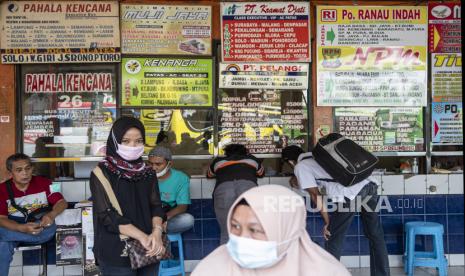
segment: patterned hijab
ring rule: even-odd
[[[146,178],[155,174],[151,168],[146,165],[142,158],[132,161],[124,160],[117,152],[117,147],[116,143],[121,144],[123,137],[128,130],[132,128],[136,128],[140,131],[145,145],[145,129],[142,123],[138,119],[130,117],[122,117],[115,121],[112,127],[107,140],[106,153],[106,158],[99,163],[100,166],[106,168],[111,173],[117,176],[125,179],[131,182],[135,182]]]

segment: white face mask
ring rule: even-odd
[[[113,131],[112,133],[112,137],[115,144],[117,148],[116,152],[124,159],[128,161],[131,161],[139,159],[143,154],[144,152],[144,145],[139,146],[135,147],[132,147],[117,143],[117,141],[115,137]]]
[[[292,241],[292,239],[279,243],[272,241],[265,241],[245,238],[230,234],[228,243],[226,245],[228,251],[233,260],[240,266],[247,269],[267,268],[272,266],[281,260],[284,256],[285,252],[278,257],[278,245],[280,245]]]
[[[170,161],[161,172],[157,173],[156,174],[157,178],[163,177],[170,169],[171,166]]]

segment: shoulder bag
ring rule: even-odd
[[[146,250],[138,240],[134,239],[122,234],[120,236],[121,241],[125,242],[125,247],[122,256],[128,256],[130,260],[131,266],[133,270],[158,262],[163,259],[168,259],[172,258],[171,252],[169,250],[169,241],[165,232],[162,232],[162,241],[165,248],[165,253],[161,256],[146,256]],[[104,188],[112,206],[115,208],[119,215],[123,216],[120,206],[113,190],[110,183],[103,173],[101,169],[97,166],[93,171],[96,176]]]

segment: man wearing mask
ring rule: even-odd
[[[156,173],[157,174],[158,182],[163,209],[164,209],[168,219],[167,226],[167,233],[181,233],[186,231],[193,227],[194,223],[194,217],[190,214],[186,212],[190,203],[191,205],[189,187],[189,177],[184,173],[176,169],[172,168],[172,154],[169,148],[161,146],[157,146],[149,152],[148,159],[149,164]]]
[[[54,189],[50,180],[43,177],[32,175],[33,167],[29,156],[21,153],[17,153],[7,158],[6,165],[8,171],[11,178],[5,182],[0,184],[0,275],[8,275],[10,262],[12,261],[14,250],[20,243],[35,244],[45,243],[55,235],[56,227],[54,222],[55,218],[67,208],[67,203],[59,192]]]

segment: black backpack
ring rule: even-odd
[[[378,162],[378,158],[353,141],[337,133],[331,133],[319,139],[317,144],[312,152],[315,160],[334,180],[345,186],[351,186],[365,179],[371,175],[375,167]]]
[[[12,186],[13,184],[11,180],[11,179],[6,182],[6,186],[10,202],[13,207],[17,210],[24,215],[24,221],[25,223],[30,222],[35,222],[41,220],[41,219],[44,215],[52,210],[52,208],[49,204],[47,207],[42,207],[35,210],[31,212],[31,211],[16,204],[14,197]]]

